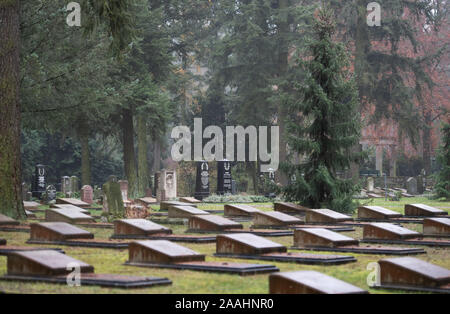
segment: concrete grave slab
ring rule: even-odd
[[[196,216],[191,216],[189,219],[189,227],[188,232],[192,232],[205,231],[209,232],[213,231],[224,231],[232,229],[243,229],[243,226],[241,224],[221,216],[213,215],[200,215]]]
[[[180,202],[181,202],[193,204],[200,204],[203,202],[193,197],[181,197],[179,198]]]
[[[287,202],[278,202],[274,203],[274,209],[275,211],[289,214],[298,214],[303,216],[307,213],[306,212],[310,210],[309,208],[293,203]]]
[[[384,289],[411,290],[414,291],[424,291],[435,292],[450,293],[450,270],[444,268],[412,257],[404,257],[400,258],[384,259],[379,261],[380,269],[380,284],[378,287]]]
[[[27,210],[34,211],[34,210],[38,210],[40,205],[42,204],[32,201],[24,201],[23,204],[24,204],[24,208]]]
[[[274,242],[252,234],[230,234],[226,235],[217,235],[216,253],[215,256],[248,259],[263,260],[283,262],[292,262],[304,264],[323,264],[325,265],[340,264],[351,262],[356,262],[355,258],[350,256],[330,255],[307,254],[301,253],[288,253],[286,247]]]
[[[170,229],[145,219],[123,219],[114,221],[114,235],[121,236],[136,236],[134,235],[143,236],[148,236],[158,234],[158,235],[165,234],[172,234],[172,230]]]
[[[224,207],[224,215],[228,217],[253,217],[256,212],[260,212],[262,211],[249,205],[241,205],[229,204],[225,204]]]
[[[72,205],[83,208],[89,208],[90,206],[91,205],[78,199],[70,198],[57,198],[56,200],[56,204],[65,204]]]
[[[305,223],[338,223],[342,222],[351,221],[353,220],[352,217],[343,214],[327,209],[313,209],[307,212],[306,213]]]
[[[68,209],[52,208],[45,211],[45,220],[49,222],[64,222],[72,224],[85,223],[91,223],[95,222],[94,218],[80,212]]]
[[[0,215],[0,226],[4,226],[9,225],[9,226],[18,225],[20,224],[19,221],[17,221],[5,215],[1,214]]]
[[[100,286],[121,288],[140,287],[145,287],[163,284],[171,284],[170,280],[165,278],[147,277],[137,277],[114,275],[110,275],[94,274],[94,267],[90,265],[59,252],[52,250],[41,250],[39,251],[22,251],[9,254],[7,258],[7,275],[0,277],[0,280],[8,280],[30,282],[42,282],[67,284],[67,275],[73,271],[68,265],[78,265],[81,275],[81,285],[96,285]]]
[[[289,272],[269,275],[269,293],[272,294],[367,294],[368,292],[362,289],[335,278],[315,271],[299,271],[295,272]]]
[[[93,239],[94,235],[87,231],[67,223],[57,222],[49,222],[45,223],[35,223],[30,225],[31,229],[30,236],[30,240],[43,241],[64,241],[72,239]]]
[[[140,198],[135,201],[137,203],[147,208],[149,208],[150,205],[158,203],[156,202],[158,201],[154,198],[150,197],[146,197],[144,198]]]
[[[126,265],[145,267],[172,268],[177,269],[184,269],[204,271],[215,272],[234,273],[242,275],[248,275],[278,271],[278,268],[270,265],[262,265],[248,264],[209,262],[205,262],[205,256],[194,251],[169,241],[138,241],[130,243],[129,250],[129,260]]]
[[[422,249],[384,246],[360,246],[359,241],[332,231],[325,229],[314,228],[316,229],[297,229],[294,233],[294,244],[293,249],[304,250],[339,252],[348,253],[371,254],[398,255],[404,255],[423,254],[426,252]]]
[[[424,204],[408,204],[406,205],[405,206],[405,216],[416,217],[428,217],[443,216],[447,215],[447,212],[434,207],[429,206]]]
[[[425,236],[440,237],[450,237],[450,219],[448,218],[428,218],[424,220],[423,227],[423,233]]]
[[[175,201],[161,201],[160,206],[160,211],[168,211],[169,207],[172,206],[187,206],[196,207],[197,209],[197,204],[192,204],[183,202]]]
[[[2,245],[4,246],[0,246],[0,256],[7,256],[13,254],[17,252],[32,251],[43,251],[52,250],[57,252],[64,253],[64,251],[59,248],[44,248],[28,246],[24,246],[6,245]]]
[[[393,239],[395,240],[400,239],[410,239],[419,238],[422,236],[420,233],[404,228],[400,226],[388,223],[373,223],[364,226],[363,231],[363,239]]]
[[[68,204],[53,204],[49,207],[51,208],[62,209],[69,211],[80,212],[84,214],[89,215],[90,214],[89,210],[76,206]]]
[[[284,227],[299,224],[303,222],[300,219],[286,214],[281,212],[274,211],[270,212],[264,212],[256,212],[254,217],[254,226],[275,227]]]
[[[399,213],[379,206],[360,206],[358,209],[358,218],[361,220],[385,220],[395,218],[399,218],[403,216]]]
[[[173,206],[169,206],[168,213],[168,217],[171,218],[178,218],[187,219],[193,216],[198,215],[209,215],[209,213],[207,212],[191,206],[185,206],[171,205]]]

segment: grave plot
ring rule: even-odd
[[[385,197],[374,193],[367,193],[368,198],[373,199],[380,199]]]
[[[272,272],[279,271],[279,269],[271,265],[247,264],[223,262],[206,262],[204,255],[169,241],[140,241],[136,242],[132,242],[129,247],[129,260],[125,265],[145,267],[170,268],[184,270],[193,270],[213,272],[228,273],[243,275],[249,275]]]
[[[209,215],[209,213],[191,206],[181,206],[173,205],[169,207],[168,212],[168,217],[171,218],[189,219],[190,217],[198,215]]]
[[[420,291],[438,293],[450,293],[450,270],[438,266],[412,257],[404,257],[400,258],[384,259],[379,261],[380,271],[380,283],[376,288],[401,290]]]
[[[175,201],[162,201],[160,204],[160,211],[168,211],[169,207],[172,206],[185,206],[196,207],[197,209],[197,205],[196,204],[192,204],[183,202]]]
[[[290,230],[280,230],[262,229],[258,229],[244,230],[242,225],[239,223],[221,216],[211,215],[199,215],[197,216],[192,216],[189,220],[189,228],[186,232],[197,233],[249,233],[262,236],[274,237],[285,236],[289,236],[294,233]]]
[[[354,239],[326,229],[299,229],[294,231],[294,244],[293,249],[304,250],[339,252],[349,253],[370,254],[397,255],[423,254],[426,252],[422,249],[396,247],[385,246],[387,247],[377,246],[359,246],[359,240]]]
[[[39,210],[39,206],[42,205],[38,203],[33,201],[25,201],[23,202],[25,210],[34,211]]]
[[[68,204],[54,204],[50,206],[50,208],[61,209],[63,209],[69,211],[80,212],[84,214],[89,215],[90,213],[89,211],[80,207]]]
[[[193,197],[181,197],[179,198],[180,202],[181,202],[193,204],[200,204],[203,202]]]
[[[0,226],[16,226],[20,224],[19,221],[17,221],[9,217],[2,214],[0,214]]]
[[[335,278],[315,271],[299,271],[295,272],[288,272],[269,275],[269,293],[272,294],[368,294],[367,291]]]
[[[311,224],[301,224],[291,227],[291,229],[295,230],[299,229],[303,229],[320,228],[325,229],[336,232],[352,232],[356,230],[352,227],[355,225],[361,226],[361,224],[357,224],[349,223],[348,226],[345,222],[340,224],[332,225]]]
[[[129,246],[127,242],[103,240],[94,240],[94,235],[87,231],[67,223],[55,222],[43,223],[31,224],[30,238],[26,243],[33,244],[52,244],[57,245],[79,247],[117,249],[125,249]]]
[[[309,224],[323,224],[325,223],[336,224],[344,222],[353,221],[352,217],[343,214],[327,209],[313,209],[307,212],[306,213],[305,222]]]
[[[286,247],[274,242],[252,234],[239,234],[217,235],[216,252],[215,256],[248,259],[284,262],[292,262],[304,264],[315,264],[332,265],[357,261],[354,257],[337,255],[325,255],[298,253],[288,253]]]
[[[56,200],[56,204],[66,204],[75,206],[83,208],[89,208],[90,206],[91,205],[78,199],[70,198],[57,198]]]
[[[404,245],[418,245],[442,247],[446,247],[450,246],[450,240],[432,239],[424,239],[422,234],[393,224],[385,223],[373,223],[368,225],[364,226],[363,233],[363,238],[362,242],[369,243],[401,244]]]
[[[145,208],[149,208],[150,206],[150,205],[158,203],[156,202],[158,201],[154,198],[150,197],[146,197],[144,198],[140,198],[135,201],[137,203],[145,207]]]
[[[241,224],[223,217],[214,215],[200,215],[196,216],[191,216],[189,219],[189,228],[187,232],[197,233],[198,232],[218,232],[236,229],[243,229],[243,226]]]
[[[295,214],[303,216],[307,213],[306,212],[310,210],[309,208],[296,204],[288,202],[277,202],[275,203],[274,204],[274,209],[275,211],[289,214]]]
[[[49,222],[64,222],[72,224],[89,223],[94,223],[95,221],[93,217],[89,216],[78,211],[67,209],[56,208],[52,208],[45,211],[45,220]]]
[[[405,205],[405,216],[414,217],[427,217],[446,216],[448,212],[427,205],[421,204],[407,204],[409,205]]]
[[[450,219],[448,218],[428,218],[424,220],[423,227],[423,232],[424,236],[435,237],[450,237]]]
[[[284,213],[275,211],[271,212],[264,212],[262,211],[254,213],[254,228],[267,227],[275,228],[286,227],[303,223],[299,218],[288,215]]]
[[[419,224],[423,222],[423,220],[419,218],[419,219],[416,218],[406,217],[397,212],[378,206],[360,206],[358,209],[358,221],[379,222],[385,222],[406,223]]]
[[[176,235],[172,234],[172,230],[148,220],[140,219],[124,219],[122,220],[118,220],[114,222],[114,234],[110,239],[141,239],[164,240],[169,240],[175,242],[207,243],[211,243],[215,242],[216,238],[215,236],[206,236],[180,235]]]
[[[49,250],[50,250],[62,253],[64,253],[63,249],[57,248],[44,248],[28,246],[20,246],[4,245],[0,245],[0,256],[8,256],[11,254],[18,252],[44,251]]]
[[[29,282],[41,282],[67,284],[67,275],[74,271],[67,265],[77,265],[81,273],[80,280],[81,285],[93,285],[106,287],[125,288],[150,287],[150,286],[171,284],[171,281],[166,278],[146,277],[137,277],[114,275],[100,275],[94,273],[94,267],[90,265],[59,252],[52,250],[42,250],[40,251],[23,251],[10,254],[7,258],[7,274],[0,278],[0,280],[20,281]]]
[[[227,217],[244,217],[253,218],[255,213],[257,212],[261,212],[260,210],[248,205],[241,205],[228,204],[224,205],[224,215]]]

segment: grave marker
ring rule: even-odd
[[[124,202],[128,201],[128,186],[129,184],[127,180],[120,180],[118,182],[120,186],[121,196],[122,194],[122,199]]]
[[[359,246],[359,241],[354,239],[329,230],[321,228],[309,228],[307,229],[298,229],[294,231],[294,249],[298,249],[302,250],[307,249],[317,251],[321,251],[344,252],[349,253],[372,254],[401,255],[418,254],[422,254],[426,252],[422,249],[413,249],[398,247],[365,246]]]
[[[363,237],[365,240],[370,239],[409,239],[420,238],[422,235],[419,233],[393,224],[387,223],[373,223],[364,226],[363,231]]]
[[[368,177],[367,182],[367,191],[369,192],[373,192],[374,190],[374,178],[372,177]]]
[[[9,225],[18,225],[21,224],[17,221],[9,217],[2,214],[0,214],[0,226]]]
[[[423,232],[425,236],[445,237],[449,237],[450,235],[450,219],[448,218],[428,218],[424,220],[423,227]]]
[[[278,203],[274,203],[274,207],[275,211],[276,211],[288,214],[298,214],[303,216],[307,213],[306,212],[310,210],[309,208],[296,204],[287,202],[276,202]]]
[[[196,185],[194,197],[195,195],[195,199],[202,200],[205,198],[209,197],[210,193],[209,170],[209,166],[207,162],[205,161],[201,161],[197,163]]]
[[[68,211],[81,212],[81,213],[89,215],[90,213],[89,211],[83,208],[76,206],[68,204],[53,204],[49,207],[51,208],[64,209]]]
[[[64,204],[76,206],[82,208],[88,208],[90,205],[87,203],[77,199],[71,198],[59,198],[57,199],[56,200],[56,204]]]
[[[31,241],[49,242],[60,241],[66,241],[72,239],[93,239],[94,235],[87,231],[74,226],[67,223],[55,222],[48,223],[35,223],[30,225],[31,229],[30,236]]]
[[[254,225],[257,226],[280,227],[284,227],[288,226],[303,223],[300,219],[283,213],[274,211],[272,212],[266,212],[260,211],[262,212],[255,212]]]
[[[125,217],[125,209],[121,191],[120,188],[120,184],[113,179],[111,179],[103,185],[102,189],[103,193],[103,212],[113,215],[117,217]]]
[[[405,205],[405,214],[406,216],[419,217],[432,217],[444,215],[447,215],[447,212],[424,204],[409,204]]]
[[[66,209],[62,208],[52,208],[45,211],[45,220],[48,222],[65,222],[71,224],[90,223],[95,221],[93,217],[87,215],[80,212]]]
[[[77,176],[74,176],[70,177],[71,192],[74,193],[78,193],[79,191],[79,180]]]
[[[217,232],[236,229],[243,229],[242,225],[238,223],[220,216],[212,215],[194,215],[189,218],[189,231],[196,232],[202,232],[206,231],[208,232],[215,231],[219,231]]]
[[[394,218],[399,218],[403,216],[400,213],[393,211],[387,209],[379,206],[362,206],[358,207],[358,218],[364,220],[388,220]]]
[[[81,189],[80,197],[82,201],[90,205],[94,204],[93,203],[93,188],[89,185],[84,185]]]
[[[24,201],[23,204],[24,204],[24,208],[27,210],[34,211],[34,210],[38,210],[40,205],[42,204],[32,201]]]
[[[157,200],[155,198],[151,197],[147,197],[143,198],[140,198],[135,201],[148,209],[149,208],[151,204],[156,204],[157,202]]]
[[[414,195],[418,195],[418,193],[417,180],[415,178],[411,177],[407,180],[406,184],[407,190],[407,194]]]
[[[284,262],[293,262],[305,264],[339,264],[357,261],[354,257],[337,255],[325,255],[298,253],[288,253],[286,247],[277,243],[249,233],[242,233],[238,234],[217,235],[216,254],[214,256],[223,257],[249,259],[266,260]]]
[[[260,210],[253,207],[249,205],[242,205],[226,204],[224,207],[224,214],[225,216],[236,217],[253,217],[256,212],[260,212]]]
[[[209,215],[209,213],[191,206],[181,206],[173,205],[169,207],[168,212],[168,217],[171,218],[182,218],[187,219],[193,216],[198,215]]]
[[[217,177],[217,194],[219,195],[230,194],[232,193],[232,175],[231,171],[232,167],[231,164],[232,163],[227,160],[222,160],[224,161],[217,161],[217,166],[218,170]]]
[[[142,219],[123,219],[114,221],[114,237],[120,236],[121,237],[128,237],[132,238],[134,236],[149,236],[157,234],[172,234],[171,230],[163,226],[157,224],[148,220]]]
[[[195,270],[215,272],[234,273],[241,275],[248,275],[262,273],[273,272],[279,270],[275,266],[267,265],[243,264],[224,262],[205,262],[205,255],[168,241],[144,241],[132,242],[129,247],[129,260],[126,265],[145,267],[152,267]]]
[[[71,181],[70,177],[66,176],[63,176],[61,180],[61,190],[63,194],[67,197],[67,196],[71,197],[70,196],[72,192],[71,187],[72,189]]]
[[[46,170],[44,165],[39,164],[35,166],[35,171],[34,180],[35,178],[32,194],[33,197],[40,199],[42,198],[42,194],[45,192],[46,184]]]
[[[314,209],[309,211],[306,214],[305,222],[308,223],[332,223],[334,224],[342,222],[350,221],[354,220],[349,216],[327,209]]]
[[[203,202],[195,198],[189,197],[180,197],[180,199],[179,199],[181,202],[193,204],[200,204]]]
[[[52,283],[67,284],[67,275],[73,272],[73,269],[67,267],[70,265],[78,265],[80,274],[80,285],[95,285],[99,286],[121,288],[144,287],[166,284],[171,284],[171,281],[165,278],[145,277],[141,277],[101,274],[94,274],[94,267],[90,265],[59,252],[52,250],[35,250],[33,251],[19,251],[8,255],[7,262],[7,275],[0,278],[2,280],[8,280],[30,282],[45,282]]]
[[[380,288],[387,289],[407,290],[420,291],[441,292],[450,293],[450,270],[426,262],[412,257],[404,257],[400,258],[384,259],[379,261],[380,269]]]
[[[170,206],[188,206],[197,208],[197,205],[195,204],[186,203],[177,201],[162,201],[160,204],[160,211],[166,211],[168,210]]]
[[[367,294],[368,292],[362,289],[335,278],[315,271],[299,271],[295,272],[289,272],[269,275],[269,293],[272,294]]]

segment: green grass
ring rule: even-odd
[[[208,293],[219,294],[243,293],[256,294],[263,294],[268,292],[268,274],[247,277],[201,272],[158,269],[130,267],[122,265],[128,258],[127,250],[115,250],[63,247],[66,254],[95,266],[96,273],[108,273],[130,275],[166,277],[174,281],[171,286],[127,290],[92,287],[70,287],[63,285],[32,283],[6,282],[0,281],[0,291],[11,293],[150,293],[204,294]],[[366,279],[370,272],[367,268],[368,263],[377,261],[387,256],[373,255],[344,254],[357,257],[357,262],[338,266],[314,266],[289,263],[279,263],[249,260],[248,263],[272,264],[277,266],[282,271],[309,270],[316,270],[348,282],[374,293],[405,293],[401,291],[387,291],[370,289],[367,285]],[[399,202],[386,202],[382,200],[375,200],[370,203],[374,205],[379,205],[399,212],[403,211],[404,204],[411,203],[425,203],[449,211],[450,203],[431,201],[425,198],[413,198],[409,199],[403,199]],[[450,269],[450,249],[426,248],[427,254],[418,256],[418,258],[441,266]],[[225,261],[244,262],[244,260],[217,258],[213,256],[215,252],[215,244],[182,244],[192,249],[207,255],[207,261]],[[27,233],[10,233],[0,232],[0,238],[6,238],[9,245],[24,245],[29,236]],[[88,229],[99,239],[106,239],[112,234],[112,230],[104,229]],[[279,237],[270,239],[289,247],[293,244],[292,237]],[[224,205],[212,204],[200,205],[199,208],[221,210]],[[177,233],[184,233],[186,226],[180,225],[167,225]],[[362,229],[357,227],[355,232],[344,233],[355,238],[362,238]],[[6,257],[0,257],[0,274],[6,273]],[[263,210],[272,210],[271,204],[255,204],[255,206]],[[421,232],[421,225],[406,225],[407,227]],[[247,228],[251,223],[243,223]]]

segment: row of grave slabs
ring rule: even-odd
[[[234,235],[229,235],[219,236],[217,240],[217,256],[239,256],[247,259],[252,258],[270,260],[292,259],[299,258],[304,260],[309,258],[311,260],[315,258],[314,256],[293,256],[293,253],[286,253],[286,248],[282,247],[270,241],[271,243],[263,242],[268,240],[263,239],[251,234],[238,234]],[[167,259],[165,263],[161,263],[164,259],[153,259],[142,260],[131,258],[132,254],[130,244],[130,259],[129,264],[146,264],[173,267],[178,268],[180,267],[194,269],[202,268],[204,266],[211,271],[217,268],[218,272],[221,268],[225,272],[234,271],[235,266],[241,267],[242,265],[223,265],[202,265],[197,262],[205,262],[198,260],[198,255],[193,260],[179,261]],[[177,256],[177,251],[182,255],[183,249],[172,247],[172,254],[169,252],[159,254]],[[147,245],[135,244],[139,247],[145,247],[147,250],[155,246],[158,247],[158,244],[150,245],[148,243],[158,243],[154,241],[144,241]],[[255,272],[254,265],[244,266],[243,274]],[[346,242],[342,239],[332,239],[336,243],[340,241],[342,245],[354,245],[356,243]],[[159,248],[164,247],[171,247],[166,241],[160,243]],[[258,244],[252,248],[248,249],[249,243]],[[266,269],[261,269],[261,271],[269,271]],[[184,265],[177,265],[182,262]],[[321,231],[331,231],[325,229]],[[142,256],[142,254],[137,254],[137,256]],[[185,263],[191,263],[191,266]]]

